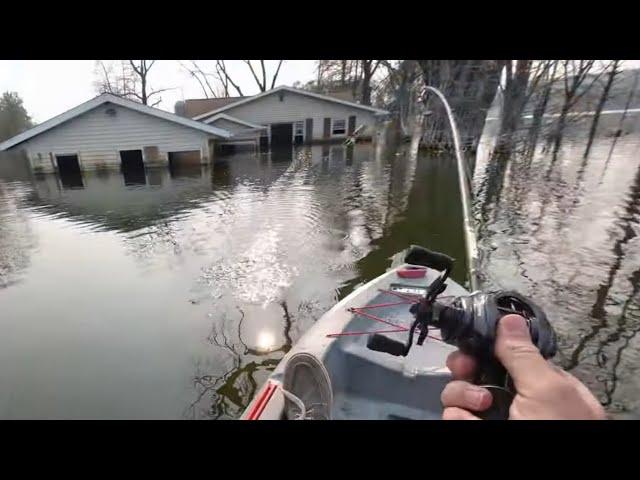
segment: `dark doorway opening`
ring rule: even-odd
[[[83,180],[79,163],[78,156],[76,155],[61,155],[56,157],[58,172],[63,189],[79,189],[84,188]]]
[[[61,155],[56,157],[59,174],[79,174],[81,170],[80,169],[79,161],[77,155]]]
[[[259,146],[260,152],[264,153],[268,152],[269,148],[269,137],[265,135],[260,137],[259,142]]]
[[[144,170],[144,163],[143,159],[142,150],[128,150],[126,151],[120,151],[121,163],[121,169],[131,169]]]
[[[221,144],[223,145],[219,145],[219,149],[218,153],[222,155],[228,155],[236,153],[236,145],[234,144]]]
[[[277,124],[271,124],[271,147],[290,146],[293,142],[293,123],[281,123]]]
[[[146,185],[146,178],[142,153],[142,150],[129,150],[127,151],[120,151],[121,163],[121,171],[124,177],[125,185]]]

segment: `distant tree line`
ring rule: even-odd
[[[293,86],[369,105],[380,106],[392,112],[401,135],[409,136],[417,124],[423,127],[422,142],[430,146],[451,147],[451,138],[443,107],[431,96],[425,94],[425,85],[434,86],[442,90],[452,106],[466,148],[475,149],[481,136],[489,110],[497,96],[501,97],[499,142],[498,149],[506,152],[513,148],[513,139],[523,132],[523,114],[528,111],[532,120],[526,125],[528,149],[535,148],[544,123],[549,130],[545,135],[546,143],[557,153],[560,147],[564,130],[571,121],[573,112],[598,90],[600,96],[592,107],[595,111],[590,129],[592,135],[584,152],[587,156],[597,130],[600,114],[612,92],[612,88],[621,70],[622,61],[568,60],[317,60],[315,78],[305,83],[296,82]],[[149,74],[156,61],[144,60],[96,62],[96,86],[99,93],[108,92],[154,106],[161,101],[160,93],[170,88],[152,88]],[[178,63],[199,85],[205,98],[245,96],[238,79],[233,77],[224,59],[205,63],[192,61]],[[242,60],[260,92],[274,88],[284,61],[280,60],[269,68],[264,60]],[[556,114],[552,127],[542,119],[551,111]],[[431,114],[426,121],[424,116],[427,112]]]
[[[12,137],[34,126],[33,122],[23,105],[23,101],[16,92],[4,92],[0,100],[0,142]]]

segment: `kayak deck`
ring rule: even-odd
[[[381,331],[390,338],[405,343],[409,331],[392,331],[402,327],[408,329],[414,319],[409,310],[412,300],[418,300],[416,293],[426,288],[441,273],[429,268],[424,278],[401,278],[397,271],[408,266],[403,265],[389,271],[356,290],[323,315],[313,327],[309,329],[275,369],[266,385],[260,390],[241,418],[279,419],[284,417],[284,401],[280,387],[287,359],[298,352],[308,352],[320,359],[329,373],[333,395],[331,419],[433,419],[441,417],[440,393],[451,377],[446,365],[446,358],[455,348],[441,341],[438,330],[430,330],[429,336],[422,346],[414,346],[405,358],[368,349],[367,342],[370,334]],[[443,296],[468,294],[467,290],[449,279]],[[263,397],[268,388],[270,392],[268,400]],[[256,413],[256,406],[261,402],[260,411]]]

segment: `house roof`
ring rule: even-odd
[[[240,100],[199,115],[193,118],[196,120],[201,120],[215,114],[220,113],[235,107],[241,105],[257,100],[266,96],[274,94],[281,91],[286,91],[311,97],[317,99],[344,105],[351,107],[369,111],[378,114],[387,114],[388,112],[384,110],[343,100],[333,97],[291,87],[287,86],[281,86],[254,96],[244,98]]]
[[[246,126],[250,128],[257,129],[266,129],[266,126],[253,123],[242,120],[224,113],[219,113],[207,118],[201,121],[205,123],[210,124],[220,119],[224,119],[229,121],[235,123]]]
[[[5,141],[0,144],[0,151],[5,150],[45,132],[55,127],[95,108],[106,103],[110,103],[188,127],[196,129],[223,138],[229,138],[233,135],[226,130],[208,125],[207,124],[183,117],[110,94],[104,93],[38,125]]]
[[[220,108],[229,104],[237,102],[248,97],[240,96],[238,97],[206,98],[204,99],[188,99],[184,101],[184,112],[185,116],[192,118],[197,116]]]

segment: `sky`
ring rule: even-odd
[[[27,111],[35,122],[40,123],[80,104],[97,95],[94,83],[96,79],[96,60],[0,60],[0,93],[7,91],[16,91],[23,100]],[[174,60],[157,60],[149,74],[151,87],[156,89],[167,88],[173,89],[160,94],[163,101],[157,107],[173,113],[175,102],[186,98],[203,98],[204,95],[197,81]],[[276,85],[291,85],[297,81],[305,82],[315,78],[315,60],[285,60],[280,70]],[[225,62],[230,75],[246,95],[257,94],[259,90],[246,64],[239,60],[230,60]],[[197,61],[204,71],[214,71],[215,61]],[[268,74],[272,74],[276,69],[278,61],[268,60],[266,62]],[[640,61],[625,61],[624,68],[640,68]],[[258,61],[253,61],[254,65],[258,66]],[[190,61],[181,61],[186,65]],[[232,90],[231,95],[238,94]]]
[[[96,79],[95,70],[96,60],[0,60],[0,93],[7,91],[16,91],[23,100],[25,108],[34,121],[39,123],[74,107],[97,95],[94,83]],[[158,108],[173,112],[175,102],[187,98],[205,98],[201,87],[180,65],[178,61],[170,60],[158,60],[149,72],[150,85],[155,89],[166,88],[174,88],[160,94],[162,101]],[[284,60],[275,85],[291,85],[296,81],[307,82],[315,77],[315,60]],[[247,65],[238,60],[226,61],[230,77],[240,86],[244,95],[252,95],[260,92]],[[204,71],[214,71],[215,61],[197,61]],[[278,61],[265,61],[269,79],[275,71]],[[259,68],[259,63],[255,60],[254,65]],[[190,61],[181,61],[186,65]],[[238,95],[234,90],[231,95]]]

